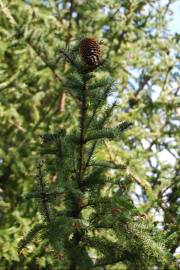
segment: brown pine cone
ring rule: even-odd
[[[80,54],[83,60],[87,65],[92,66],[97,66],[99,65],[100,57],[100,43],[95,40],[96,39],[90,38],[84,38],[80,43]]]

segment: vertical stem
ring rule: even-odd
[[[77,177],[77,183],[80,190],[83,179],[84,171],[84,141],[85,125],[86,113],[87,109],[86,98],[86,80],[85,76],[83,76],[84,86],[82,90],[82,99],[80,111],[80,117],[79,121],[80,125],[80,132],[79,149],[79,153]],[[74,207],[72,214],[73,217],[77,219],[81,216],[80,215],[81,208],[77,199],[73,199],[73,203]],[[78,247],[80,241],[81,241],[82,234],[83,233],[78,230],[74,231],[73,242],[74,247]],[[70,265],[69,270],[76,270],[77,268],[77,264],[75,260],[72,260]]]
[[[84,85],[82,95],[82,100],[80,116],[80,141],[79,158],[79,169],[78,182],[80,186],[81,184],[83,179],[84,165],[84,135],[85,127],[86,109],[86,82],[84,77]]]

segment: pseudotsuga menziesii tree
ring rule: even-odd
[[[37,165],[37,186],[34,191],[28,194],[28,198],[37,198],[43,218],[42,223],[37,223],[18,245],[21,251],[38,234],[44,239],[48,239],[50,249],[54,253],[55,269],[83,270],[88,269],[118,269],[161,269],[169,262],[170,256],[166,249],[165,235],[153,225],[151,221],[135,206],[128,193],[127,185],[131,179],[127,166],[122,163],[115,163],[110,160],[100,160],[95,157],[103,143],[108,140],[123,141],[123,135],[134,124],[127,121],[120,122],[117,126],[112,126],[111,120],[112,114],[121,113],[116,109],[118,98],[113,102],[108,102],[108,98],[116,91],[116,83],[108,74],[105,67],[100,64],[88,66],[81,61],[78,51],[79,45],[69,50],[60,50],[60,61],[64,58],[70,65],[68,74],[64,77],[63,86],[67,94],[73,98],[78,111],[76,124],[69,133],[62,129],[53,134],[49,133],[42,135],[42,146],[40,151],[41,157]],[[118,179],[113,177],[113,173],[118,170],[121,175]]]

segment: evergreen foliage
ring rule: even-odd
[[[75,264],[81,269],[139,269],[154,269],[173,270],[178,269],[178,259],[177,248],[179,244],[178,225],[179,171],[178,149],[179,143],[179,91],[178,34],[169,31],[168,21],[173,17],[171,10],[176,1],[172,0],[167,1],[111,0],[43,1],[0,0],[0,130],[1,135],[0,144],[0,269],[16,270],[23,269],[64,269],[73,268]],[[79,41],[86,35],[104,41],[102,64],[94,71],[83,64],[78,54]],[[80,163],[79,152],[81,129],[81,107],[86,98],[84,126],[87,132],[83,140],[84,147],[83,154],[86,171],[82,178],[78,167]],[[76,236],[83,237],[82,242],[75,247]],[[37,183],[34,182],[37,159]],[[78,177],[84,179],[79,188]],[[81,91],[86,83],[86,95]],[[75,217],[79,208],[81,215]],[[16,251],[19,242],[19,253]],[[129,128],[124,130],[130,124]]]
[[[108,170],[106,165],[96,169],[92,163],[90,168],[88,164],[92,161],[96,163],[96,155],[94,154],[103,140],[108,139],[118,140],[121,139],[121,134],[133,124],[125,121],[114,127],[106,127],[110,123],[110,119],[113,113],[114,105],[108,104],[107,79],[100,80],[96,75],[96,69],[92,73],[92,68],[85,67],[86,73],[83,68],[79,69],[76,58],[71,59],[71,54],[64,53],[65,57],[75,69],[71,71],[71,79],[70,84],[73,91],[78,113],[78,118],[76,126],[67,135],[59,130],[57,134],[48,134],[42,136],[43,140],[42,149],[41,153],[44,157],[45,171],[47,175],[56,175],[56,180],[46,184],[46,175],[43,177],[42,162],[38,164],[37,173],[38,189],[33,197],[37,197],[40,205],[40,209],[44,218],[44,226],[37,224],[20,243],[19,248],[22,249],[37,232],[41,229],[51,245],[56,255],[61,254],[61,258],[55,267],[58,269],[90,269],[122,262],[130,268],[139,269],[149,269],[158,265],[162,267],[168,262],[168,253],[165,249],[165,243],[161,243],[159,238],[156,243],[156,230],[140,218],[140,212],[133,204],[126,192],[117,187],[116,180],[112,177],[108,177]],[[117,91],[113,84],[108,86],[109,94],[113,94],[112,88]],[[62,84],[69,90],[69,79],[67,88],[66,81]],[[94,89],[92,89],[92,85],[91,80],[93,80]],[[55,167],[53,172],[52,168],[53,163]],[[103,100],[103,102],[97,102],[97,100]],[[93,99],[93,91],[95,94]],[[107,165],[111,165],[106,161]]]

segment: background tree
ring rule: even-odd
[[[0,54],[1,62],[0,66],[1,128],[1,216],[1,261],[0,265],[2,269],[8,269],[31,268],[36,269],[51,268],[54,260],[51,254],[41,241],[36,241],[28,247],[24,256],[18,257],[16,247],[18,241],[29,229],[39,217],[36,207],[32,201],[26,199],[22,197],[34,187],[35,162],[39,144],[39,134],[46,132],[53,132],[60,128],[64,129],[70,132],[76,124],[76,108],[72,98],[64,94],[62,82],[64,78],[69,72],[67,64],[62,61],[57,61],[58,49],[71,46],[76,42],[79,35],[92,36],[104,40],[104,54],[107,70],[117,81],[116,85],[117,89],[115,96],[120,99],[118,113],[114,115],[113,126],[123,120],[133,120],[134,125],[124,142],[124,146],[120,143],[106,143],[98,153],[100,161],[104,155],[113,162],[121,161],[131,169],[129,173],[132,182],[127,184],[127,189],[131,196],[135,196],[140,208],[150,217],[157,213],[164,217],[162,221],[154,220],[173,237],[169,241],[169,249],[173,255],[179,240],[176,232],[178,224],[177,212],[179,165],[177,159],[179,106],[178,101],[179,90],[178,85],[178,35],[173,35],[168,32],[167,16],[174,1],[170,1],[164,4],[160,1],[122,1],[118,3],[114,1],[56,1],[0,1],[0,30],[1,36],[0,45],[1,49]],[[170,163],[161,158],[168,151],[172,157]]]

